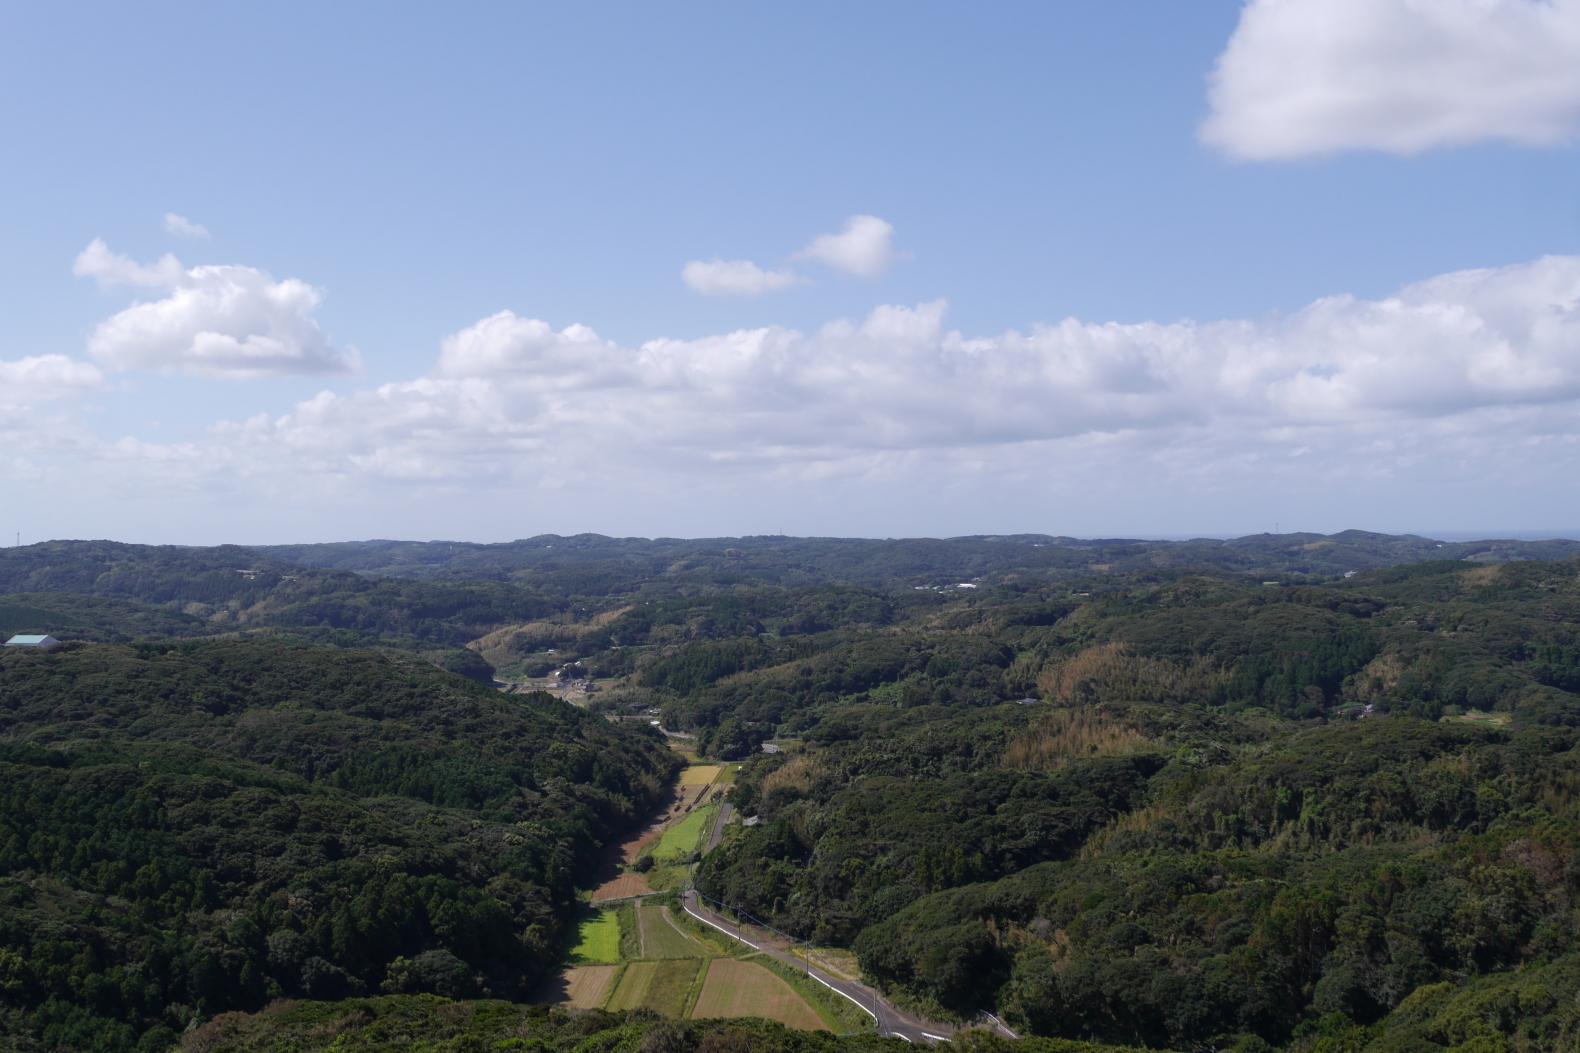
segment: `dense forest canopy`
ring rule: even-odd
[[[449,1004],[402,995],[519,999],[558,957],[578,886],[602,845],[656,802],[674,764],[650,718],[711,756],[746,760],[730,798],[742,817],[695,875],[703,892],[799,937],[851,950],[862,971],[896,1001],[943,1020],[993,1010],[1023,1033],[1062,1043],[1307,1052],[1562,1049],[1580,1033],[1580,562],[1573,542],[1444,542],[1352,532],[1176,542],[1007,537],[882,542],[774,537],[693,541],[546,537],[500,545],[381,542],[242,550],[59,543],[0,551],[0,629],[57,634],[61,651],[0,655],[0,1032],[24,1050],[164,1048],[179,1033],[319,1049],[298,1028],[330,1019],[314,1007],[211,1019],[285,998],[356,1001],[371,1050],[385,1014],[465,1046]],[[579,1023],[466,1001],[495,1042],[713,1043],[719,1048],[864,1048],[861,1042],[617,1017]],[[490,691],[494,676],[527,690],[566,670],[602,686],[576,710],[546,695]]]
[[[577,884],[589,873],[601,844],[642,816],[669,780],[674,756],[651,735],[623,729],[545,696],[503,696],[393,653],[315,648],[270,641],[218,641],[120,646],[72,644],[57,652],[0,654],[0,975],[0,1029],[34,1035],[45,1049],[165,1049],[189,1022],[224,1010],[253,1009],[284,995],[323,997],[401,989],[522,997],[557,957]]]

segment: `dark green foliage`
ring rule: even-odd
[[[870,977],[936,1015],[993,1009],[1038,1036],[1252,1053],[1541,1049],[1575,1046],[1580,944],[1580,563],[1518,560],[1573,556],[1574,543],[1454,543],[1352,532],[1167,543],[1026,536],[889,542],[775,538],[693,541],[547,537],[495,546],[386,542],[270,549],[153,549],[92,543],[0,551],[0,617],[70,639],[141,642],[0,659],[0,1028],[39,1048],[160,1049],[225,1006],[255,1009],[277,995],[351,1000],[229,1020],[236,1048],[385,1048],[402,1034],[440,1048],[835,1049],[835,1040],[746,1024],[681,1023],[434,1001],[416,994],[517,996],[556,957],[572,889],[602,842],[654,797],[670,762],[646,725],[654,714],[713,756],[750,757],[731,794],[752,828],[733,828],[696,875],[704,890],[796,934],[853,947]],[[567,666],[604,679],[592,704],[632,721],[628,732],[539,698],[492,695],[483,653],[509,676]],[[175,638],[231,632],[403,647],[408,655]]]
[[[486,686],[493,686],[496,669],[476,652],[468,649],[459,649],[441,653],[436,663],[442,669]]]
[[[521,996],[558,958],[565,918],[603,843],[636,821],[659,796],[677,762],[650,734],[620,728],[542,696],[501,696],[407,657],[259,641],[80,647],[49,654],[0,654],[0,1004],[47,1048],[134,1049],[138,1036],[231,1008],[256,1008],[281,994],[334,998],[381,990]]]
[[[1442,543],[1418,536],[1386,535],[1352,530],[1326,537],[1313,534],[1254,535],[1226,541],[1207,539],[1173,542],[1018,535],[888,540],[765,536],[688,540],[546,535],[502,544],[382,541],[271,547],[254,550],[297,565],[425,579],[526,581],[571,595],[630,593],[642,582],[664,579],[676,587],[728,587],[746,583],[788,585],[830,583],[949,585],[983,577],[1037,581],[1088,574],[1098,565],[1120,573],[1176,574],[1198,570],[1282,578],[1320,578],[1435,559],[1501,562],[1513,559],[1562,559],[1580,554],[1580,543],[1562,540],[1529,542],[1508,540]]]
[[[644,1011],[629,1013],[590,1012],[573,1014],[541,1007],[494,1002],[454,1003],[435,997],[357,998],[339,1003],[286,1003],[251,1017],[232,1013],[185,1035],[180,1046],[183,1053],[269,1053],[287,1049],[297,1053],[381,1053],[412,1049],[412,1036],[421,1036],[421,1049],[435,1053],[470,1053],[495,1050],[540,1053],[896,1053],[908,1047],[902,1041],[869,1035],[834,1036],[824,1032],[800,1032],[763,1020],[669,1021]],[[951,1047],[963,1053],[1125,1053],[1115,1047],[1041,1039],[1012,1043],[981,1031],[963,1036]]]
[[[972,885],[919,900],[862,933],[855,944],[867,970],[944,1004],[969,1006],[1002,978],[996,997],[1006,1013],[1040,1031],[1147,1044],[1186,1044],[1246,1032],[1283,1042],[1304,1022],[1334,1014],[1362,1025],[1380,1019],[1419,986],[1515,967],[1533,954],[1565,953],[1576,947],[1573,920],[1580,880],[1574,861],[1580,840],[1574,735],[1532,731],[1511,736],[1393,718],[1308,730],[1275,751],[1158,785],[1152,821],[1111,839],[1081,860],[1035,866],[995,883]],[[965,936],[993,935],[978,970],[962,975],[936,947]]]
[[[132,601],[70,594],[35,593],[0,597],[0,639],[19,633],[53,634],[63,639],[118,642],[147,637],[170,637],[199,635],[207,629],[202,619],[176,611]]]
[[[0,593],[63,593],[167,606],[201,622],[210,631],[265,628],[311,630],[323,636],[339,630],[350,638],[334,642],[359,643],[383,638],[459,646],[506,622],[541,617],[560,609],[556,603],[524,589],[492,583],[423,583],[368,578],[349,573],[307,570],[267,558],[252,550],[231,546],[208,549],[136,546],[107,542],[53,542],[0,550]]]

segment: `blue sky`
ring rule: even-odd
[[[338,5],[13,5],[0,20],[0,289],[1,483],[23,534],[195,542],[439,536],[489,539],[583,529],[628,534],[1238,533],[1264,529],[1542,530],[1580,527],[1572,486],[1580,376],[1577,311],[1580,7],[1529,1],[1287,0],[1284,4],[968,5]],[[681,279],[688,262],[783,276],[755,296]],[[206,237],[169,230],[167,212],[204,228]],[[170,278],[147,271],[167,252],[180,258]]]

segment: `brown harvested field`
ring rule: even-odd
[[[567,969],[563,975],[564,992],[563,1003],[578,1009],[594,1009],[602,1007],[614,979],[620,968],[616,965],[575,966]]]
[[[733,959],[717,958],[710,965],[702,992],[691,1014],[692,1018],[718,1018],[759,1017],[778,1021],[790,1027],[802,1030],[828,1030],[817,1014],[805,1000],[783,980],[758,963]]]
[[[595,889],[591,897],[594,904],[652,894],[653,890],[642,874],[626,872],[610,879]]]
[[[707,785],[687,785],[683,784],[680,788],[679,799],[675,808],[671,810],[671,815],[680,818],[695,808],[700,800],[711,788]]]
[[[712,783],[717,777],[720,771],[720,767],[716,765],[690,765],[681,772],[681,785],[685,787],[706,786]]]
[[[608,1008],[612,1011],[646,1008],[664,1015],[677,1016],[682,1012],[687,994],[697,974],[700,964],[697,959],[672,959],[670,960],[633,962],[627,965],[618,985],[608,1001]]]
[[[623,843],[622,862],[626,864],[634,863],[643,849],[661,834],[662,830],[661,825],[656,825],[644,831],[637,837]]]

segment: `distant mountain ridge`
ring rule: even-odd
[[[1305,533],[1248,535],[1240,538],[1167,541],[1116,538],[1090,539],[1038,534],[976,535],[949,538],[867,539],[767,536],[678,539],[613,538],[594,534],[544,535],[502,543],[371,541],[289,546],[261,546],[254,551],[294,565],[412,578],[488,577],[493,580],[519,580],[600,564],[627,572],[639,568],[654,577],[725,575],[778,584],[837,582],[863,583],[906,578],[921,584],[940,576],[1017,578],[1153,568],[1214,570],[1231,573],[1281,573],[1320,577],[1438,559],[1502,562],[1521,559],[1560,559],[1580,555],[1580,540],[1558,539],[1539,541],[1504,539],[1452,542],[1423,537],[1350,530],[1331,535]]]

